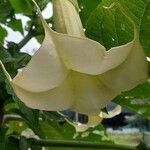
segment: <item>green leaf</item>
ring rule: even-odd
[[[17,139],[12,137],[13,136],[7,136],[6,131],[7,133],[7,128],[3,127],[0,127],[0,150],[20,150],[18,146],[19,146],[19,143]]]
[[[142,17],[143,15],[143,13],[145,9],[146,3],[150,0],[137,0],[139,1],[135,0],[118,0],[124,8],[129,14],[132,19],[138,24],[136,25],[139,25]]]
[[[148,57],[150,57],[150,2],[149,0],[144,10],[143,16],[141,21],[140,28],[140,40],[142,44],[142,46],[143,46]]]
[[[1,150],[5,150],[6,146],[6,142],[7,140],[5,135],[7,131],[7,128],[1,127],[0,128],[0,148]]]
[[[27,0],[9,0],[12,6],[16,12],[17,13],[23,13],[28,14],[32,13],[32,7],[29,1]]]
[[[7,143],[6,148],[5,150],[20,150],[19,147],[19,140],[15,138],[12,136],[8,136],[7,138],[7,142],[6,145]]]
[[[117,5],[114,5],[114,1],[110,0],[103,0],[100,4],[93,12],[88,20],[86,27],[86,35],[90,38],[97,41],[107,48],[105,49],[110,49],[110,48],[124,44],[132,40],[133,38],[133,26],[132,24],[122,12]]]
[[[83,26],[85,27],[89,17],[90,17],[91,13],[95,10],[98,5],[100,4],[101,0],[94,0],[94,2],[91,0],[78,0],[78,4],[81,11],[80,10],[80,15],[82,22]]]
[[[20,68],[25,67],[28,62],[30,61],[31,57],[29,54],[25,53],[19,53],[19,55],[16,59],[14,64],[16,69]]]
[[[69,124],[65,121],[63,119],[63,122],[61,117],[59,120],[53,119],[47,119],[44,121],[40,121],[40,125],[42,128],[44,132],[44,134],[47,138],[54,139],[73,139],[73,138],[75,131],[74,127]]]
[[[86,131],[82,133],[79,134],[76,138],[76,140],[89,141],[94,141],[92,142],[96,141],[99,142],[101,141],[106,142],[107,140],[107,143],[113,143],[107,135],[105,129],[102,124],[100,124],[94,128],[90,128]]]
[[[13,16],[12,9],[12,8],[8,0],[1,0],[0,3],[0,22],[5,22],[9,17]]]
[[[120,0],[119,2],[124,9],[125,9],[128,14],[133,20],[140,29],[140,40],[143,47],[145,51],[147,56],[150,56],[149,48],[150,48],[149,36],[150,32],[149,28],[150,22],[150,18],[149,20],[150,16],[150,1],[148,0]]]
[[[141,85],[140,85],[132,90],[127,92],[125,92],[120,96],[118,97],[113,101],[120,105],[124,107],[141,115],[145,117],[146,118],[150,119],[150,83],[148,82],[145,83]]]
[[[6,36],[7,36],[7,32],[0,24],[0,44],[2,44],[3,43]]]
[[[9,99],[10,96],[7,94],[6,88],[5,88],[5,82],[4,82],[6,78],[4,76],[1,76],[1,73],[0,73],[0,100],[1,102],[0,103],[2,103],[2,100],[4,102]],[[0,71],[1,72],[1,71]],[[2,78],[1,78],[2,77]]]
[[[4,63],[10,62],[14,61],[14,59],[6,49],[2,49],[1,51],[0,49],[0,60]]]
[[[12,19],[11,20],[8,24],[8,26],[12,28],[14,31],[18,31],[23,34],[24,34],[23,30],[22,21],[20,19],[18,20],[14,18]]]

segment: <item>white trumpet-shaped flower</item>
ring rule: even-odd
[[[72,4],[67,0],[56,0],[61,5],[62,13],[65,17],[61,19],[65,19],[65,25],[67,34],[57,33],[51,29],[43,18],[41,13],[36,3],[37,8],[45,31],[45,38],[40,48],[33,56],[31,60],[14,79],[10,80],[12,86],[16,94],[27,106],[38,109],[60,111],[60,110],[71,109],[84,114],[91,114],[96,115],[100,113],[100,109],[107,105],[108,103],[122,91],[128,90],[136,86],[146,80],[147,76],[147,67],[145,55],[139,41],[136,30],[135,32],[134,39],[130,42],[124,45],[112,48],[108,51],[99,43],[84,37],[84,34],[78,13]]]

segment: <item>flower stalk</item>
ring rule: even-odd
[[[40,146],[47,147],[59,147],[63,148],[61,147],[67,148],[71,147],[72,148],[85,148],[100,149],[108,149],[123,150],[137,150],[137,148],[132,146],[119,145],[107,143],[100,142],[96,142],[80,141],[74,141],[68,140],[70,141],[58,140],[43,140],[29,139],[31,145],[35,145],[35,144]]]

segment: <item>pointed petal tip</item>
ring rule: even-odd
[[[122,110],[122,107],[119,105],[117,105],[113,110],[109,111],[108,110],[108,114],[104,112],[102,112],[98,115],[101,117],[104,118],[108,119],[106,118],[110,119],[108,118],[113,118],[115,116],[120,114]]]

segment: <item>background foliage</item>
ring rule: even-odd
[[[23,131],[28,129],[28,134],[32,134],[29,128],[39,137],[45,139],[79,140],[88,141],[107,141],[107,143],[112,143],[106,133],[104,128],[100,125],[95,129],[89,129],[86,133],[76,134],[74,128],[67,123],[64,118],[55,112],[48,112],[30,109],[20,102],[13,92],[0,68],[0,142],[0,149],[13,150],[27,150],[29,146],[33,150],[41,150],[41,146],[31,144],[33,140],[27,139],[23,136]],[[80,15],[85,31],[87,37],[99,42],[109,50],[112,47],[124,44],[132,40],[133,36],[133,27],[130,21],[126,17],[122,11],[122,7],[128,14],[138,27],[140,35],[140,40],[147,57],[150,57],[150,0],[78,0],[80,10]],[[18,69],[24,67],[32,57],[28,54],[19,51],[31,38],[35,37],[40,43],[43,38],[43,30],[35,9],[31,0],[0,0],[0,60],[2,60],[8,71],[13,78],[16,74]],[[148,78],[147,82],[130,91],[122,93],[113,101],[128,109],[140,114],[149,119],[150,115],[150,81]],[[19,43],[9,42],[5,40],[8,34],[7,27],[12,29],[12,30],[20,32],[24,38]],[[16,14],[21,14],[29,18],[24,30],[21,19],[17,19]],[[51,0],[36,0],[42,11]],[[53,17],[47,19],[47,22],[53,25]],[[101,131],[100,136],[93,131]]]

